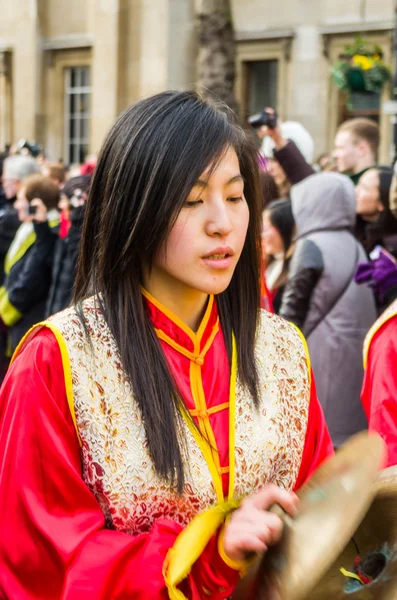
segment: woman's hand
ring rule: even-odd
[[[293,517],[297,510],[298,499],[296,495],[285,491],[271,484],[259,492],[244,499],[238,509],[233,512],[229,522],[225,527],[224,540],[224,549],[227,556],[234,561],[243,561],[249,553],[264,553],[268,547],[278,542],[281,536],[283,528],[282,520],[275,514],[269,512],[269,508],[276,504],[280,506],[287,513]]]
[[[47,209],[44,203],[43,203],[41,199],[35,198],[30,202],[30,206],[37,208],[35,212],[32,216],[32,220],[39,223],[44,222],[47,220]]]

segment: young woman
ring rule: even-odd
[[[397,220],[390,209],[390,192],[393,174],[393,170],[388,167],[379,167],[369,169],[362,175],[356,188],[356,213],[364,222],[362,229],[362,241],[368,254],[378,245],[382,246],[395,257],[397,257]]]
[[[246,554],[264,551],[281,536],[281,521],[267,510],[276,502],[293,515],[297,501],[291,491],[298,488],[331,451],[329,436],[316,397],[304,341],[293,327],[259,308],[260,200],[256,157],[239,128],[192,92],[166,92],[140,102],[122,114],[104,143],[86,206],[74,306],[33,329],[20,345],[0,395],[1,432],[0,529],[0,589],[5,598],[52,600],[228,598],[244,570]]]
[[[263,213],[263,231],[262,235],[263,243],[263,249],[267,266],[265,276],[267,287],[270,293],[275,312],[278,313],[281,305],[283,291],[288,279],[288,267],[292,254],[291,247],[294,231],[295,223],[292,211],[291,201],[287,199],[283,199],[272,202]]]

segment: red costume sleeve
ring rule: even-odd
[[[162,572],[164,560],[182,528],[172,520],[158,520],[149,532],[135,536],[104,528],[104,518],[100,506],[82,479],[80,448],[67,401],[61,356],[56,339],[50,331],[42,330],[22,350],[10,368],[0,393],[0,515],[0,597],[9,600],[76,600],[167,599],[168,595]],[[213,537],[183,584],[183,590],[187,597],[195,600],[204,597],[220,600],[229,596],[239,577],[238,573],[224,562],[218,552],[217,537]]]
[[[367,367],[365,372],[362,393],[362,403],[368,419],[370,430],[379,433],[387,444],[388,458],[386,467],[397,464],[397,320],[395,316],[383,326],[375,335],[370,344]]]
[[[298,491],[301,486],[306,482],[325,459],[333,455],[334,451],[330,435],[327,427],[322,409],[317,396],[313,373],[311,375],[311,388],[308,421],[305,444],[300,471],[295,486],[294,491]]]

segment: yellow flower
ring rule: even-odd
[[[362,55],[354,55],[352,61],[354,66],[360,68],[365,71],[371,69],[374,65],[374,61],[370,58],[366,56]]]

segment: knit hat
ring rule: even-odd
[[[314,156],[314,142],[312,136],[301,123],[293,121],[282,122],[280,126],[281,133],[283,137],[294,142],[305,159],[307,163],[312,164]],[[268,158],[273,158],[274,148],[275,145],[273,141],[270,137],[265,137],[262,144],[262,153]]]

